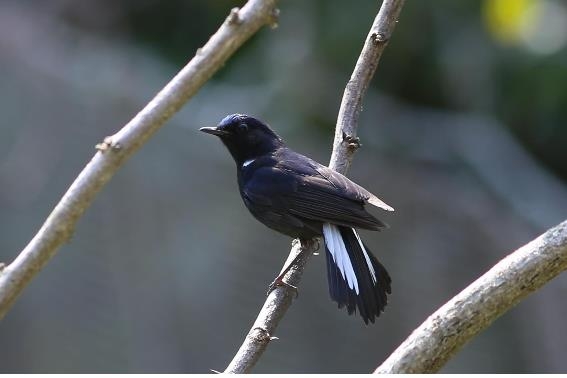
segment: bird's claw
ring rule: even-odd
[[[286,282],[281,279],[276,279],[269,285],[267,293],[268,296],[276,287],[281,286],[286,287],[291,290],[295,293],[295,298],[297,298],[299,293],[299,292],[297,287]]]

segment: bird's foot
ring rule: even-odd
[[[321,246],[320,241],[317,237],[317,239],[314,239],[314,243],[313,252],[314,255],[318,255],[320,253],[316,252],[320,249]]]
[[[291,290],[295,293],[295,297],[297,298],[299,293],[298,288],[295,286],[285,282],[282,278],[278,277],[270,284],[268,288],[267,295],[269,295],[276,287],[281,286],[286,287]]]

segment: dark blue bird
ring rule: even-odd
[[[365,323],[374,322],[387,304],[387,294],[391,293],[391,280],[389,274],[362,241],[356,229],[379,230],[386,225],[365,210],[365,205],[370,204],[388,211],[394,210],[371,193],[342,175],[315,161],[288,148],[281,139],[268,125],[253,117],[241,114],[234,114],[226,117],[215,127],[203,127],[201,131],[218,136],[225,145],[236,162],[239,190],[245,205],[255,218],[267,226],[293,238],[308,239],[323,236],[325,242],[330,296],[341,307],[346,307],[349,314],[358,311]],[[275,279],[274,284],[283,284],[284,271]]]

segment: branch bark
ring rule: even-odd
[[[436,311],[418,328],[376,369],[374,373],[432,373],[438,371],[461,347],[527,296],[567,269],[567,222],[566,220],[506,257],[486,273]]]
[[[0,320],[5,315],[18,296],[32,279],[55,254],[61,245],[70,239],[79,219],[92,202],[96,195],[118,170],[127,159],[135,152],[170,118],[185,104],[228,59],[239,47],[265,24],[275,25],[277,15],[276,0],[249,0],[242,9],[234,8],[223,24],[202,48],[198,50],[195,56],[131,121],[115,134],[97,146],[98,151],[75,180],[56,206],[39,231],[13,262],[6,266],[0,264]]]
[[[343,96],[337,120],[332,154],[329,167],[341,173],[346,174],[356,150],[360,145],[356,133],[364,96],[376,69],[380,58],[390,39],[398,19],[404,0],[384,0],[367,36],[362,50],[350,79],[347,84]],[[294,293],[290,288],[279,286],[269,294],[258,316],[240,348],[226,369],[224,373],[247,373],[252,369],[265,350],[272,337],[279,322],[291,304]],[[302,245],[295,240],[287,261],[291,262],[296,256],[300,256],[299,262],[292,267],[285,277],[285,281],[293,285],[298,286],[306,263],[319,241],[315,239]]]

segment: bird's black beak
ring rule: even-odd
[[[199,130],[206,133],[214,135],[219,136],[227,135],[228,133],[225,131],[216,127],[203,127],[199,129]]]

